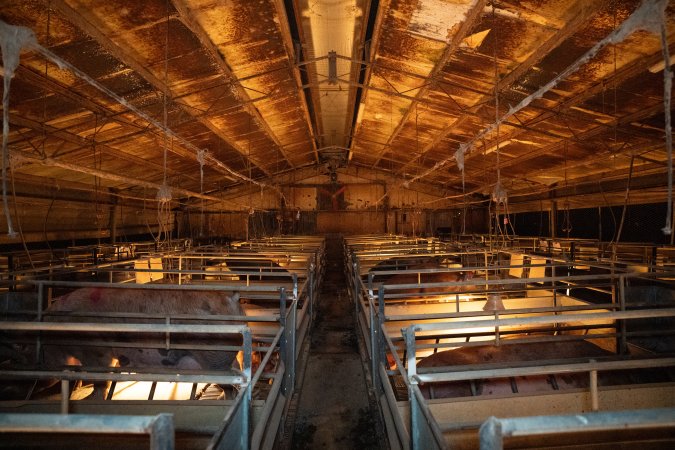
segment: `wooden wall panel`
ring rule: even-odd
[[[367,211],[351,212],[347,211],[331,212],[326,211],[317,213],[317,220],[316,227],[317,234],[334,233],[342,233],[346,235],[353,234],[381,233],[385,233],[385,222],[386,218],[384,212]]]

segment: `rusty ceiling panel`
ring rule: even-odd
[[[12,83],[10,140],[17,176],[25,174],[86,184],[96,189],[118,188],[151,199],[164,181],[164,153],[167,152],[166,181],[181,192],[182,200],[222,189],[260,189],[249,178],[260,184],[281,182],[291,174],[318,169],[320,147],[335,145],[350,152],[344,171],[369,170],[398,186],[414,180],[443,192],[461,192],[462,177],[452,157],[460,146],[471,144],[465,156],[465,188],[487,195],[499,176],[513,198],[588,182],[601,176],[626,180],[632,158],[635,174],[661,176],[665,172],[663,90],[663,59],[658,36],[641,30],[601,50],[575,72],[494,128],[496,120],[565,70],[639,8],[640,0],[507,0],[495,3],[477,0],[293,0],[166,0],[89,2],[84,0],[5,0],[0,16],[7,23],[32,27],[40,44],[129,103],[127,108],[65,67],[58,67],[35,52],[25,52]],[[671,54],[675,53],[675,14],[670,6],[666,17]],[[328,51],[336,50],[336,79],[329,79]],[[197,148],[209,152],[202,183]],[[149,122],[163,123],[166,109],[166,122],[174,138]]]

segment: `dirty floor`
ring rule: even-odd
[[[296,450],[315,449],[382,449],[386,448],[378,437],[376,422],[378,414],[371,410],[354,324],[352,305],[348,296],[344,274],[342,241],[340,237],[329,236],[326,243],[326,271],[321,291],[304,377],[296,418],[291,448]]]

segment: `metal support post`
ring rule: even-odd
[[[174,450],[175,446],[175,432],[173,420],[173,414],[160,413],[152,423],[150,431],[150,450]]]
[[[68,379],[61,379],[61,393],[60,414],[68,414],[69,410],[70,385],[69,380]]]
[[[416,367],[415,332],[414,325],[410,325],[409,327],[402,330],[406,345],[407,359],[407,369],[409,402],[410,412],[410,434],[411,440],[410,447],[414,450],[424,450],[420,448],[420,420],[424,420],[419,409],[418,401],[413,389],[413,385],[417,385],[416,374]]]

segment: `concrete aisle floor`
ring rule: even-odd
[[[348,297],[344,273],[342,239],[338,237],[328,237],[326,244],[326,271],[322,287],[302,386],[296,417],[292,443],[292,448],[297,450],[312,449],[382,449],[387,447],[378,436],[376,423],[378,415],[376,411],[371,410],[364,373],[355,332],[352,305]]]

